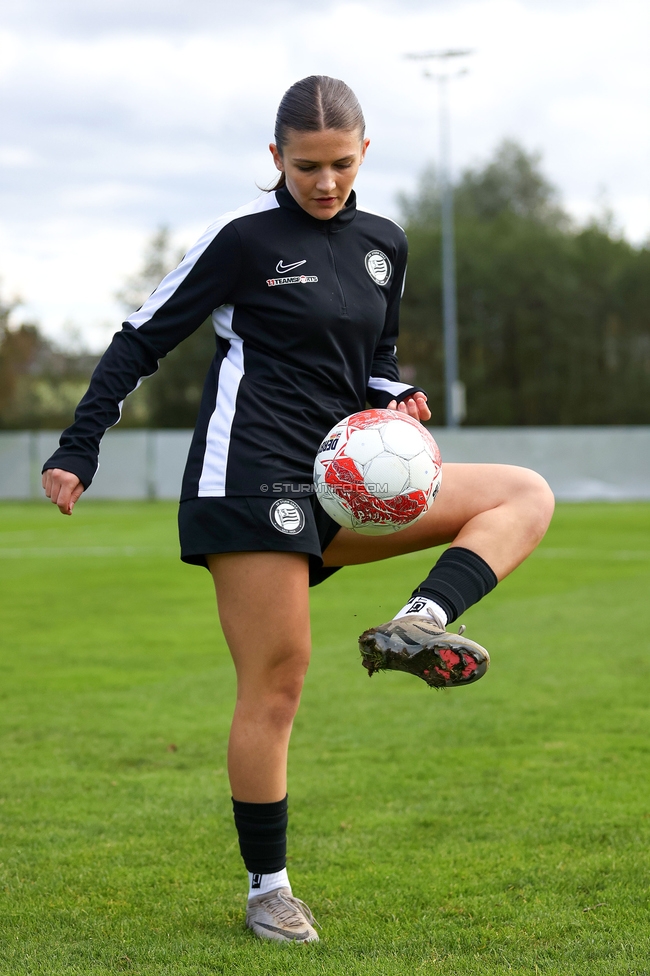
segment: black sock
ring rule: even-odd
[[[235,823],[238,832],[240,849],[246,868],[250,873],[271,874],[283,870],[286,866],[286,860],[288,812],[288,797],[272,803],[249,803],[232,799]]]
[[[448,618],[448,623],[452,622],[468,608],[480,600],[497,585],[497,577],[489,565],[477,553],[462,547],[452,547],[444,551],[426,579],[414,591],[412,596],[421,595],[433,600],[444,610]]]

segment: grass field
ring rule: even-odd
[[[312,593],[314,654],[290,755],[290,870],[295,892],[310,904],[322,925],[322,943],[304,947],[260,943],[243,929],[246,886],[232,822],[224,755],[234,689],[232,668],[219,630],[209,574],[177,561],[174,505],[84,502],[68,520],[46,504],[0,506],[0,729],[2,736],[0,795],[0,972],[4,974],[134,974],[168,976],[323,974],[558,974],[650,974],[649,876],[650,808],[650,599],[650,505],[561,505],[542,549],[466,617],[470,635],[489,646],[493,668],[476,687],[436,693],[408,675],[383,673],[369,681],[358,660],[355,637],[364,627],[388,618],[432,563],[421,554],[340,573]]]

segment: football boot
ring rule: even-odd
[[[448,632],[431,608],[427,607],[424,613],[410,613],[364,632],[358,640],[363,665],[367,670],[370,677],[376,672],[383,670],[395,670],[408,672],[422,678],[431,688],[456,687],[473,683],[483,676],[489,667],[489,654],[483,647],[463,636],[464,626],[460,628],[458,634]]]
[[[307,943],[320,941],[314,927],[317,923],[307,905],[299,899],[293,896],[289,888],[282,887],[264,894],[255,896],[248,901],[245,925],[261,938],[285,942]]]

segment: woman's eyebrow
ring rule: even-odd
[[[299,157],[292,157],[292,162],[297,163],[304,163],[317,164],[321,161]],[[355,153],[351,153],[334,161],[336,163],[343,162],[354,158]]]

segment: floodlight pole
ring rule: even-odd
[[[464,412],[461,400],[462,396],[458,375],[458,341],[453,197],[453,190],[450,171],[450,128],[448,94],[448,76],[442,75],[438,76],[439,91],[439,119],[441,207],[442,253],[442,303],[445,371],[445,417],[447,427],[457,427],[463,419]]]
[[[425,70],[424,75],[438,81],[439,97],[439,150],[440,154],[439,173],[441,192],[443,341],[445,392],[445,421],[447,427],[458,427],[465,416],[465,388],[458,376],[458,341],[453,196],[450,161],[450,121],[448,83],[450,78],[450,73],[434,74]],[[468,50],[448,50],[405,55],[407,58],[419,60],[448,59],[473,53]],[[456,74],[466,74],[464,70]]]

